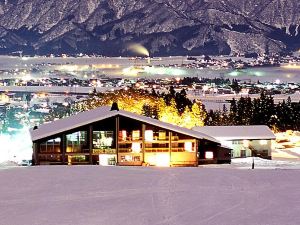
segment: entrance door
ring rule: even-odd
[[[246,150],[241,150],[241,157],[244,158],[246,157]]]
[[[116,165],[116,155],[102,154],[100,154],[99,157],[99,165],[104,166],[111,166]]]

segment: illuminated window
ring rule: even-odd
[[[40,153],[59,153],[61,151],[60,148],[61,140],[60,138],[56,138],[56,139],[47,140],[46,142],[41,143],[40,148]]]
[[[111,148],[113,144],[113,131],[93,131],[93,148],[100,149],[104,149]]]
[[[132,140],[139,140],[140,138],[140,131],[139,130],[135,130],[133,131],[132,132]]]
[[[250,141],[248,140],[243,140],[243,145],[245,148],[249,148]]]
[[[260,145],[267,145],[268,141],[267,143],[267,140],[260,140],[259,144],[260,142]]]
[[[164,131],[159,131],[159,138],[158,136],[159,140],[166,140],[166,132]]]
[[[193,152],[192,143],[193,142],[186,142],[185,141],[184,146],[185,151],[192,152]]]
[[[70,134],[66,135],[66,141],[67,147],[66,152],[83,152],[86,147],[87,143],[87,132],[85,131],[80,131]]]
[[[132,143],[132,152],[135,153],[140,153],[141,151],[141,144],[139,143]]]
[[[243,144],[243,141],[232,141],[232,144],[237,145],[239,145]]]
[[[127,133],[126,130],[122,130],[121,133],[121,139],[124,141],[126,141],[127,137]]]
[[[213,159],[214,157],[214,156],[213,152],[209,151],[208,151],[206,152],[205,153],[205,158],[208,159]]]
[[[146,130],[145,133],[145,141],[153,141],[153,130]]]

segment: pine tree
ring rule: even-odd
[[[237,102],[234,98],[231,100],[230,111],[230,115],[229,113],[230,120],[232,124],[233,125],[237,125]]]
[[[195,118],[188,106],[187,105],[184,111],[181,116],[181,121],[180,126],[188,128],[191,128],[195,126]]]
[[[165,100],[160,99],[159,103],[158,118],[161,121],[169,123],[176,125],[180,125],[181,123],[181,119],[177,109],[175,100],[171,98],[170,105],[165,105],[167,104],[163,101]]]
[[[152,117],[151,108],[148,104],[144,104],[142,110],[142,115],[146,116],[147,117]]]
[[[194,126],[204,126],[205,120],[207,116],[207,114],[203,107],[201,103],[194,103],[192,106],[192,113],[195,119],[195,120]]]

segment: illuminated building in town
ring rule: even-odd
[[[177,126],[144,116],[122,110],[111,110],[110,107],[104,106],[96,109],[76,114],[76,115],[36,127],[30,131],[33,143],[33,160],[36,165],[51,164],[91,164],[110,165],[133,166],[149,165],[152,166],[196,166],[203,163],[223,163],[230,162],[230,149],[222,147],[219,141],[212,137],[199,132]]]

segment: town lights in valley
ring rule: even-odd
[[[295,64],[288,64],[281,66],[282,68],[291,69],[300,69],[300,64],[299,64],[293,63]]]

